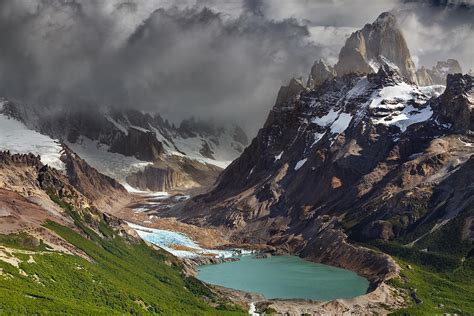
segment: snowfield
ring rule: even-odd
[[[438,95],[438,86],[431,87],[425,87],[421,89],[416,86],[403,82],[394,86],[385,87],[375,94],[368,107],[373,110],[382,110],[386,115],[379,118],[373,118],[372,121],[374,124],[393,125],[398,126],[403,133],[409,125],[425,121],[431,118],[433,112],[430,105],[426,104],[430,97]],[[416,108],[409,102],[416,102],[419,106]]]
[[[60,160],[62,148],[58,141],[51,138],[50,137],[29,129],[21,122],[14,119],[11,119],[0,113],[0,150],[8,150],[13,153],[32,153],[36,155],[40,155],[42,163],[63,171],[66,168],[63,162]]]
[[[297,171],[306,163],[307,159],[308,158],[305,158],[297,162],[294,168],[295,171]]]
[[[115,179],[123,184],[127,175],[142,170],[147,166],[153,163],[139,160],[134,157],[125,156],[121,154],[109,152],[107,146],[91,140],[85,137],[81,137],[76,143],[66,143],[70,148],[90,165],[104,174]]]

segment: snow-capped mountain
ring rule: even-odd
[[[387,64],[398,72],[402,76],[412,82],[417,82],[415,65],[411,57],[406,42],[400,29],[396,18],[393,14],[386,12],[380,15],[374,23],[365,25],[362,29],[352,33],[341,50],[339,56],[339,60],[334,68],[338,75],[342,75],[356,72],[365,74],[377,72],[381,65]]]
[[[445,226],[454,229],[471,228],[467,236],[474,236],[471,226],[466,224],[474,215],[474,189],[471,182],[474,177],[474,95],[473,78],[469,75],[456,74],[447,76],[446,86],[436,85],[421,87],[404,75],[395,61],[388,61],[379,66],[377,72],[361,73],[356,68],[344,75],[336,74],[328,67],[316,62],[313,74],[331,74],[308,89],[301,81],[293,79],[288,86],[281,89],[276,102],[263,127],[240,157],[224,170],[213,190],[190,201],[182,210],[171,210],[169,214],[194,224],[223,226],[231,230],[236,242],[265,243],[308,258],[353,269],[372,279],[382,279],[394,271],[394,266],[384,258],[372,252],[354,246],[347,242],[347,235],[353,240],[365,241],[378,239],[407,241],[436,247],[436,239],[422,239]],[[383,46],[386,42],[383,36],[371,45]],[[388,27],[385,32],[398,32]]]
[[[132,110],[109,110],[85,105],[79,109],[49,110],[42,108],[40,113],[35,107],[3,100],[0,118],[10,125],[2,124],[7,129],[12,129],[11,125],[15,125],[14,138],[5,133],[1,134],[3,138],[8,137],[9,141],[2,142],[3,150],[12,147],[7,145],[18,141],[20,126],[28,135],[19,142],[26,146],[42,148],[32,152],[45,155],[45,163],[61,166],[48,160],[51,155],[59,157],[59,140],[64,143],[94,168],[124,184],[129,184],[141,189],[162,190],[173,189],[178,186],[191,187],[206,185],[211,185],[221,169],[225,167],[242,152],[247,143],[247,136],[237,125],[221,126],[212,122],[199,121],[194,119],[185,120],[177,128],[159,116]],[[29,134],[39,135],[40,140],[51,142],[43,146],[37,145],[35,140],[30,138]]]

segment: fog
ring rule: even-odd
[[[176,123],[190,116],[237,122],[251,135],[259,129],[275,100],[278,89],[293,77],[306,76],[315,59],[323,58],[332,63],[336,63],[339,50],[350,33],[373,21],[382,11],[391,11],[397,15],[416,64],[430,67],[438,60],[457,58],[465,70],[474,68],[472,50],[474,46],[473,25],[474,10],[472,1],[355,1],[329,0],[321,1],[299,0],[278,1],[264,0],[257,1],[247,0],[168,0],[127,1],[113,0],[0,0],[0,95],[36,106],[47,106],[53,108],[78,107],[85,103],[157,112]]]

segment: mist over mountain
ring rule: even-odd
[[[240,0],[226,1],[203,0],[197,1],[138,1],[22,0],[16,1],[0,1],[0,38],[2,45],[0,56],[0,95],[39,106],[54,108],[67,106],[80,107],[85,103],[158,112],[163,116],[177,122],[192,116],[232,120],[240,124],[251,134],[255,133],[273,103],[278,87],[288,82],[291,77],[306,76],[314,61],[322,57],[334,65],[340,48],[348,36],[383,11],[393,11],[399,19],[415,64],[430,67],[440,60],[456,57],[466,71],[474,66],[469,49],[473,47],[472,30],[472,1],[435,1],[413,2],[373,1],[370,6],[364,5],[367,1],[352,1],[348,3],[336,1],[315,2],[298,0],[284,2]]]

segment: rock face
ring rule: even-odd
[[[445,91],[438,101],[437,108],[437,117],[443,122],[451,124],[454,129],[461,132],[465,132],[474,131],[474,96],[473,77],[469,75],[463,75],[459,73],[454,75],[448,74]]]
[[[197,187],[211,187],[222,170],[221,168],[208,164],[203,164],[184,157],[176,157],[174,160],[164,159],[157,161],[151,166],[147,166],[144,170],[126,176],[126,182],[136,188],[143,190],[162,191],[166,191],[170,188],[177,188],[180,190],[184,190]]]
[[[340,51],[338,63],[334,66],[338,75],[342,75],[352,73],[360,73],[364,74],[377,72],[380,65],[388,64],[394,68],[405,78],[412,82],[417,83],[415,66],[411,58],[410,53],[402,33],[399,27],[395,16],[390,13],[386,12],[380,15],[374,23],[365,25],[363,29],[355,32],[350,36],[345,45]]]
[[[98,171],[90,166],[82,159],[70,150],[67,146],[64,145],[64,151],[62,159],[66,166],[66,172],[69,182],[80,192],[96,204],[100,208],[107,211],[117,202],[123,197],[127,195],[127,192],[122,185],[115,180],[98,172]]]
[[[417,72],[417,76],[419,85],[424,86],[435,84],[444,85],[446,81],[448,75],[451,74],[462,73],[462,69],[458,61],[454,59],[449,59],[445,61],[438,61],[436,66],[433,66],[432,69],[426,69],[425,67],[421,67]]]
[[[282,107],[287,106],[290,101],[302,91],[305,90],[304,83],[303,85],[302,81],[294,78],[292,78],[289,83],[288,86],[282,86],[279,91],[275,105],[275,106]]]
[[[164,149],[162,144],[157,139],[155,134],[150,131],[146,131],[131,127],[133,128],[129,128],[126,135],[121,135],[111,144],[110,151],[122,154],[126,156],[133,156],[140,160],[147,161],[154,161],[164,154]]]
[[[309,88],[313,88],[321,84],[326,80],[334,78],[336,75],[336,73],[332,66],[327,65],[325,61],[321,59],[319,61],[315,62],[311,69],[307,83],[307,87]]]
[[[350,244],[350,240],[395,239],[410,236],[418,229],[438,229],[454,218],[464,219],[474,212],[473,187],[464,184],[474,176],[472,161],[474,152],[471,120],[465,110],[471,108],[472,92],[472,77],[450,76],[444,94],[435,87],[421,89],[388,66],[383,64],[378,72],[365,77],[353,74],[328,80],[311,90],[304,90],[289,99],[284,107],[275,105],[259,133],[242,155],[224,170],[212,192],[193,198],[182,210],[173,210],[168,213],[192,224],[222,226],[232,230],[232,237],[236,242],[251,243],[266,243],[279,249],[318,261],[337,265],[358,271],[376,283],[396,273],[398,267],[388,258]]]
[[[429,86],[434,84],[433,78],[432,77],[429,72],[426,68],[422,66],[421,68],[417,70],[416,74],[418,83],[421,86]]]

